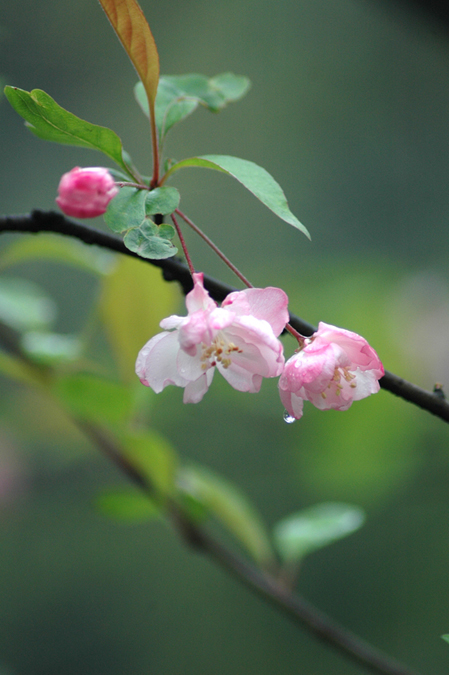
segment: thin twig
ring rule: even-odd
[[[187,264],[189,268],[190,273],[193,277],[195,270],[189,253],[187,247],[183,234],[179,225],[173,213],[172,212],[171,217],[173,222],[185,256]]]
[[[124,246],[123,241],[117,237],[88,226],[76,223],[58,213],[34,211],[30,214],[0,217],[0,232],[18,232],[37,233],[46,231],[65,235],[76,238],[88,244],[94,244],[107,249],[136,258],[161,268],[166,281],[177,281],[182,287],[184,294],[188,293],[193,287],[191,276],[186,265],[179,260],[172,258],[160,260],[144,260]],[[449,403],[439,395],[423,389],[390,372],[386,371],[380,382],[382,388],[436,416],[449,423]],[[204,286],[216,301],[222,301],[228,294],[236,289],[209,276],[204,275]],[[311,336],[316,330],[315,326],[290,313],[290,324],[302,335],[306,337]]]
[[[176,209],[176,212],[207,244],[221,259],[242,282],[245,285],[249,288],[254,288],[250,281],[246,278],[221,250],[194,222],[178,209]]]

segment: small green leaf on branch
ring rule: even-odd
[[[364,512],[359,507],[338,503],[322,503],[300,512],[291,515],[280,521],[275,525],[273,533],[275,545],[283,561],[287,563],[297,563],[304,557],[314,551],[350,534],[358,529],[363,525],[365,518]]]
[[[145,201],[147,193],[146,190],[126,186],[119,189],[119,192],[110,202],[104,215],[104,219],[109,228],[115,232],[120,233],[135,227],[139,227],[145,218]]]
[[[0,321],[15,330],[21,332],[32,330],[48,330],[56,316],[56,306],[52,299],[35,283],[21,278],[3,277],[0,281]]]
[[[246,94],[250,86],[250,82],[248,78],[230,73],[224,73],[209,79],[205,75],[191,74],[179,76],[162,76],[159,81],[155,108],[156,124],[161,142],[169,130],[177,123],[181,121],[193,112],[199,104],[216,113],[229,103],[236,101]],[[149,111],[143,86],[139,82],[135,88],[135,96],[144,113],[148,116]]]
[[[73,266],[94,274],[98,276],[102,276],[109,273],[114,265],[115,259],[114,255],[108,251],[95,247],[88,247],[74,239],[65,238],[52,234],[40,233],[39,237],[31,237],[16,240],[0,253],[0,270],[19,263],[23,263],[32,260],[48,260]]]
[[[147,216],[159,214],[165,215],[169,215],[175,211],[179,206],[180,196],[179,192],[176,188],[163,186],[155,189],[148,192],[145,202],[145,212]]]
[[[107,490],[96,498],[95,505],[100,513],[116,521],[127,523],[139,523],[151,520],[160,515],[160,508],[158,504],[145,495],[136,491],[126,490]]]
[[[81,355],[83,345],[78,336],[47,332],[30,331],[24,334],[22,340],[21,345],[24,352],[31,360],[39,364],[55,366],[59,364],[68,363],[72,362],[78,359]]]
[[[154,222],[147,218],[140,226],[129,230],[124,237],[124,243],[127,248],[144,258],[153,259],[163,259],[174,256],[177,252],[177,249],[170,240],[175,234],[175,230],[171,225],[165,224],[158,226]]]
[[[142,241],[148,237],[153,238],[170,239],[175,235],[172,227],[159,229],[155,224],[149,225],[146,216],[158,214],[167,215],[173,213],[178,206],[180,198],[178,190],[172,187],[161,187],[150,191],[133,187],[123,186],[109,204],[104,217],[106,223],[112,231],[119,233],[142,227]],[[128,241],[134,242],[132,245],[139,247],[136,233]],[[174,255],[176,251],[169,247],[170,255]],[[138,253],[134,247],[130,249]],[[167,234],[173,231],[172,235]],[[129,247],[125,240],[125,245]],[[170,257],[166,255],[162,257]]]
[[[233,485],[211,471],[203,467],[188,467],[181,470],[178,477],[178,487],[185,493],[192,496],[200,503],[230,532],[234,535],[252,556],[256,562],[263,566],[270,566],[274,558],[270,542],[263,523],[259,515],[247,498]]]
[[[178,460],[174,449],[164,437],[153,430],[147,430],[143,432],[136,432],[125,435],[122,439],[122,444],[126,460],[143,475],[147,477],[151,485],[156,490],[155,497],[163,498],[173,493],[175,484],[175,475]]]
[[[74,417],[80,419],[114,428],[124,424],[132,415],[134,401],[130,389],[114,381],[85,373],[79,373],[61,376],[55,381],[53,392],[69,410]]]

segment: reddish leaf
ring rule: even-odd
[[[136,0],[99,0],[102,6],[136,70],[144,86],[150,105],[150,109],[153,114],[159,78],[159,58],[155,42],[149,26],[141,9]]]

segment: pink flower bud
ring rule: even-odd
[[[57,204],[66,215],[81,218],[91,218],[104,214],[109,203],[118,192],[118,188],[115,184],[113,178],[106,168],[98,167],[92,167],[84,168],[76,167],[63,175],[59,184],[58,191],[59,195],[56,199]]]

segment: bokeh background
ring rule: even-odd
[[[182,190],[182,208],[213,238],[256,285],[279,285],[289,293],[291,310],[313,323],[324,320],[362,333],[378,351],[387,368],[430,390],[437,381],[449,388],[449,190],[449,35],[441,25],[398,4],[368,0],[232,0],[159,3],[141,0],[155,37],[164,74],[233,72],[248,75],[254,85],[246,98],[215,116],[201,109],[171,133],[166,147],[170,157],[181,158],[204,153],[233,154],[262,164],[283,186],[291,208],[312,234],[312,242],[275,217],[228,177],[199,170],[177,174],[173,184]],[[92,507],[100,489],[123,481],[50,400],[1,376],[0,383],[0,674],[7,675],[136,675],[163,673],[352,675],[363,671],[302,631],[182,544],[172,530],[160,522],[128,526],[107,520]],[[446,424],[383,391],[346,411],[322,413],[308,406],[301,422],[285,425],[274,382],[266,382],[259,396],[245,396],[227,388],[218,378],[200,406],[182,406],[180,391],[170,387],[157,397],[148,391],[151,427],[166,435],[186,461],[201,462],[236,482],[258,506],[269,527],[286,514],[322,501],[341,501],[364,506],[368,521],[360,532],[311,556],[304,564],[298,587],[306,597],[366,639],[424,673],[447,673],[449,647],[439,636],[449,631],[449,438]],[[133,99],[134,72],[96,1],[17,0],[3,5],[0,17],[0,75],[4,82],[27,90],[42,88],[77,116],[116,130],[141,171],[149,173],[150,151],[147,123]],[[1,213],[9,214],[52,209],[59,177],[73,166],[102,164],[101,156],[79,149],[47,144],[31,136],[3,97],[0,101],[2,161],[0,165]],[[64,334],[81,330],[104,289],[97,277],[60,264],[33,261],[10,268],[4,274],[37,282],[59,307],[55,328]],[[234,284],[223,265],[187,232],[195,266]],[[101,358],[108,336],[99,334],[91,349]],[[171,286],[173,308],[182,309],[182,296]],[[2,251],[21,237],[0,236]],[[145,267],[149,282],[158,285],[153,272]]]

